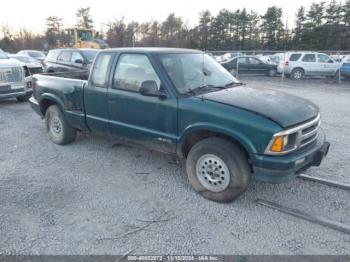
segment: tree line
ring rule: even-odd
[[[137,47],[150,46],[161,46],[191,48],[214,51],[219,50],[320,50],[350,50],[350,0],[347,0],[343,3],[336,0],[332,0],[328,2],[315,2],[307,7],[301,6],[297,11],[294,25],[288,25],[288,21],[282,21],[283,9],[276,6],[268,7],[264,14],[259,14],[253,10],[241,9],[232,10],[223,9],[215,16],[207,10],[200,13],[197,25],[190,27],[181,18],[172,13],[163,21],[150,21],[142,23],[135,21],[126,22],[124,17],[106,24],[104,32],[100,32],[111,47],[120,47],[133,46]],[[57,41],[62,33],[63,23],[62,18],[50,16],[46,20],[46,35],[36,35],[24,29],[14,36],[7,26],[1,28],[4,36],[0,41],[0,48],[10,51],[26,48],[41,49],[55,47]],[[90,8],[81,8],[76,12],[77,26],[89,29],[93,28],[94,23],[90,13]]]

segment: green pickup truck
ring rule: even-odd
[[[177,155],[180,159],[186,159],[186,171],[190,182],[195,190],[208,199],[221,202],[229,202],[245,191],[252,179],[273,183],[284,182],[296,177],[302,171],[312,166],[319,166],[330,147],[320,126],[320,115],[318,107],[310,101],[294,96],[270,90],[254,89],[242,84],[208,55],[200,51],[184,49],[158,48],[121,48],[101,51],[96,57],[88,79],[84,79],[85,73],[78,75],[41,74],[34,76],[32,82],[33,96],[30,100],[31,107],[45,119],[47,132],[51,141],[62,146],[75,140],[77,131],[88,131],[121,137],[144,144],[156,150]]]

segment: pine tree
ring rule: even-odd
[[[265,14],[261,17],[262,21],[262,26],[261,24],[262,31],[264,35],[264,43],[266,48],[269,49],[276,49],[280,46],[281,42],[281,38],[283,35],[283,31],[284,31],[283,27],[282,16],[282,9],[275,6],[273,6],[268,8]]]
[[[211,13],[207,10],[200,13],[200,15],[198,29],[198,36],[199,45],[200,49],[204,50],[208,50],[210,39],[211,38],[210,31],[211,24],[213,19]]]
[[[90,7],[85,7],[87,8],[79,8],[76,13],[77,21],[77,27],[85,29],[92,29],[93,27],[93,21],[90,14]]]

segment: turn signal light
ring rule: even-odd
[[[270,150],[273,152],[282,152],[284,147],[284,137],[282,136],[276,136],[271,146]]]

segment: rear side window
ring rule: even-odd
[[[249,64],[256,64],[254,65],[259,64],[260,64],[260,61],[259,60],[255,58],[250,57],[248,58]]]
[[[305,54],[302,60],[304,62],[316,62],[316,59],[315,54]]]
[[[46,59],[46,60],[51,61],[56,61],[60,51],[58,50],[54,50],[50,51]]]
[[[243,64],[247,63],[247,59],[244,57],[240,57],[239,59],[238,57],[238,62],[239,64]]]
[[[292,53],[289,59],[289,61],[295,61],[300,60],[298,59],[302,56],[301,55],[300,53],[294,53],[293,55]]]
[[[101,87],[107,87],[108,77],[107,75],[108,71],[112,58],[112,54],[108,53],[104,53],[100,55],[99,55],[96,60],[94,64],[92,73],[91,77],[91,81],[94,86]]]
[[[71,52],[68,52],[64,51],[59,55],[58,60],[58,61],[63,62],[70,62],[71,54]]]
[[[71,61],[72,63],[76,63],[77,60],[81,60],[82,63],[84,60],[82,56],[79,52],[73,52],[71,57]]]

